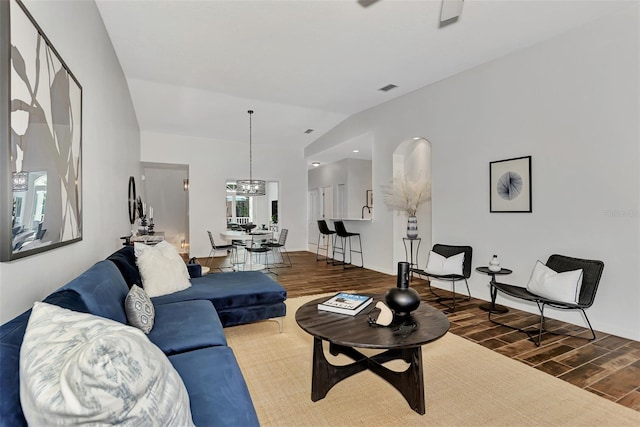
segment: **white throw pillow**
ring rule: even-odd
[[[163,241],[154,246],[150,246],[136,242],[134,245],[134,252],[136,256],[136,263],[140,272],[143,287],[149,298],[172,293],[189,288],[191,286],[189,274],[186,264],[172,245],[165,241]]]
[[[527,290],[534,294],[551,300],[568,303],[578,303],[583,277],[583,270],[579,269],[560,273],[556,272],[539,261],[537,261],[527,285]]]
[[[430,251],[427,264],[425,271],[430,274],[439,275],[449,275],[453,274],[458,275],[463,275],[464,252],[452,256],[447,258],[432,251]]]
[[[51,304],[35,302],[28,324],[20,353],[20,396],[23,412],[29,425],[163,425],[192,426],[189,399],[184,383],[165,355],[138,329],[104,318],[61,308]]]

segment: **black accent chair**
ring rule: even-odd
[[[590,341],[595,339],[596,335],[586,314],[585,309],[590,307],[594,302],[599,283],[604,267],[604,262],[597,260],[582,259],[555,254],[549,257],[546,266],[557,272],[563,272],[583,269],[583,276],[578,303],[569,303],[556,301],[533,294],[527,288],[492,281],[491,286],[512,297],[536,303],[540,312],[540,325],[538,330],[527,330],[501,323],[491,319],[491,311],[488,315],[489,320],[496,324],[526,333],[529,338],[536,346],[540,346],[542,333],[546,332],[556,335],[576,336],[565,333],[550,331],[545,328],[544,310],[546,306],[569,310],[580,310],[584,316],[591,333],[591,338],[584,338]]]
[[[322,219],[317,221],[319,230],[317,246],[316,261],[320,261],[319,253],[321,246],[320,244],[321,236],[328,236],[329,241],[327,243],[325,247],[326,251],[325,257],[326,263],[330,263],[328,255],[330,247],[333,247],[334,243],[334,236],[337,232],[334,230],[330,230],[327,225],[326,220]]]
[[[429,291],[437,298],[436,301],[446,307],[451,312],[455,312],[457,299],[455,289],[455,283],[459,281],[464,281],[467,289],[467,297],[463,297],[463,301],[467,301],[471,299],[470,292],[467,280],[470,277],[472,268],[472,253],[473,251],[471,246],[459,246],[440,244],[434,244],[432,251],[446,258],[464,253],[463,268],[462,275],[456,274],[441,275],[433,274],[421,269],[415,268],[411,269],[410,272],[416,274],[420,277],[425,277],[428,279],[451,282],[452,286],[452,297],[444,297],[439,295],[434,291],[429,281]]]
[[[274,256],[274,264],[276,264],[275,259],[275,252],[277,252],[280,256],[281,261],[278,266],[285,267],[291,267],[292,263],[290,258],[288,252],[285,247],[288,234],[288,229],[282,229],[279,235],[278,241],[267,242],[266,245],[273,250]],[[288,263],[285,261],[284,254],[288,261]]]
[[[230,244],[226,245],[216,245],[211,231],[207,231],[211,245],[211,249],[206,265],[207,267],[212,268],[211,263],[213,260],[217,251],[227,251],[227,258],[231,254],[235,253],[235,257],[237,258],[236,246]],[[224,272],[223,268],[230,268],[232,271],[233,269],[232,265],[225,267],[220,266],[216,268],[222,272]]]
[[[335,264],[335,253],[342,254],[342,261],[339,263],[345,268],[347,264],[353,265],[360,268],[364,268],[363,256],[360,233],[348,232],[345,227],[343,221],[334,221],[334,226],[336,231],[336,235],[340,238],[341,245],[334,244],[333,251],[334,266]],[[360,254],[361,260],[361,265],[354,265],[352,262],[352,253],[356,253]],[[359,241],[359,250],[353,250],[351,237],[357,237]],[[349,263],[346,262],[347,244],[349,248]]]

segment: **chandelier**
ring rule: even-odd
[[[29,182],[29,172],[12,172],[12,191],[15,192],[27,191]]]
[[[262,196],[266,194],[266,185],[264,180],[254,180],[252,176],[252,118],[253,110],[248,110],[249,118],[249,173],[249,180],[237,180],[236,194],[250,196]]]

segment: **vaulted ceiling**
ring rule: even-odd
[[[167,133],[234,141],[248,141],[248,109],[253,109],[253,144],[283,144],[304,147],[349,116],[473,67],[563,33],[622,7],[631,0],[466,0],[460,20],[444,27],[439,26],[441,0],[381,0],[374,2],[352,0],[226,1],[208,0],[186,1],[98,0],[97,4],[128,81],[141,131]],[[398,87],[386,93],[378,89],[392,83]]]

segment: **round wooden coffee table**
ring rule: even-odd
[[[323,302],[329,297],[322,297],[304,304],[296,312],[296,321],[301,328],[314,337],[311,400],[315,402],[325,397],[329,390],[337,383],[355,374],[368,369],[375,373],[393,386],[405,397],[411,408],[421,415],[425,413],[424,388],[421,346],[440,338],[448,331],[450,324],[447,318],[442,312],[423,301],[405,322],[385,327],[369,326],[368,315],[375,306],[376,302],[384,299],[384,295],[370,295],[375,298],[371,305],[355,316],[339,314],[318,310],[316,305]],[[329,352],[335,356],[341,353],[355,361],[349,365],[339,366],[333,365],[326,359],[322,345],[322,340],[329,341]],[[403,359],[409,366],[404,372],[391,371],[382,364],[395,359]],[[355,348],[386,349],[386,351],[371,357],[362,354]]]

